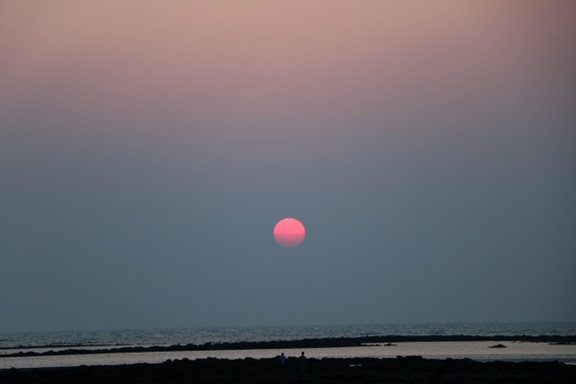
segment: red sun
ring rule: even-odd
[[[278,244],[285,247],[293,247],[297,246],[302,243],[305,237],[306,233],[305,227],[299,220],[292,218],[285,218],[276,223],[274,228],[273,233],[275,239]]]

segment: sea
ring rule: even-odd
[[[247,358],[271,358],[283,353],[297,355],[300,351],[266,349],[259,350],[193,351],[84,354],[73,355],[7,357],[3,355],[20,352],[40,352],[65,349],[99,349],[123,346],[161,346],[215,343],[228,343],[262,341],[284,341],[301,339],[400,335],[405,336],[452,336],[456,335],[479,336],[539,336],[546,335],[569,336],[576,335],[576,323],[456,323],[452,324],[405,324],[349,325],[283,326],[259,327],[227,327],[176,329],[115,330],[56,332],[0,333],[0,369],[92,365],[106,365],[140,363],[159,363],[173,359],[224,358],[236,359]],[[312,358],[337,357],[389,357],[418,355],[427,358],[470,358],[483,361],[499,360],[514,361],[560,361],[572,364],[576,363],[576,344],[558,345],[546,343],[518,342],[501,342],[506,348],[491,348],[495,341],[473,341],[469,342],[408,342],[391,345],[373,344],[357,347],[329,348],[308,348],[305,353]]]

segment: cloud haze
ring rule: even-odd
[[[16,1],[0,3],[0,331],[295,324],[490,321],[575,321],[576,223],[576,116],[573,106],[576,95],[576,4],[570,2],[332,1],[163,1],[61,1],[46,2]],[[284,250],[273,241],[272,228],[282,217],[296,217],[306,225],[307,238],[301,246]]]

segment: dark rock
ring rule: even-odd
[[[576,366],[553,362],[524,362],[520,363],[504,362],[479,362],[467,359],[435,360],[424,359],[416,356],[393,359],[359,358],[345,359],[307,359],[305,378],[299,378],[297,364],[280,367],[275,359],[246,359],[236,360],[204,359],[181,361],[176,364],[140,364],[112,366],[101,366],[7,370],[0,370],[0,383],[23,383],[96,384],[137,383],[141,384],[162,383],[168,384],[183,383],[225,383],[252,384],[275,383],[279,384],[303,381],[310,384],[345,383],[385,383],[389,384],[418,383],[481,383],[485,384],[500,383],[576,383]]]
[[[482,336],[448,335],[415,336],[391,335],[387,336],[374,336],[352,337],[305,339],[299,340],[225,343],[207,343],[199,345],[191,344],[186,345],[156,346],[146,347],[138,346],[95,349],[81,349],[82,345],[64,350],[41,352],[21,352],[10,354],[1,354],[0,358],[7,357],[13,357],[51,355],[96,354],[146,352],[185,351],[228,350],[271,349],[292,349],[325,348],[359,346],[371,343],[388,343],[392,345],[397,342],[456,341],[516,341],[562,343],[576,343],[576,335],[557,336],[528,336],[524,335],[516,336]]]

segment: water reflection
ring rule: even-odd
[[[392,358],[399,356],[411,356],[416,355],[428,358],[469,358],[477,360],[547,361],[554,360],[566,362],[576,362],[576,345],[550,345],[546,343],[516,342],[500,342],[507,348],[488,348],[499,343],[491,341],[476,341],[472,342],[415,342],[397,343],[391,347],[383,344],[376,344],[368,346],[336,348],[315,348],[305,349],[308,358],[346,358],[359,357]],[[283,352],[289,357],[296,357],[301,353],[300,349],[272,349],[268,350],[236,350],[214,351],[165,352],[121,353],[85,355],[19,357],[0,358],[0,369],[17,368],[54,367],[89,365],[114,365],[144,363],[160,363],[170,359],[185,359],[213,358],[228,359],[259,358],[273,358]]]

